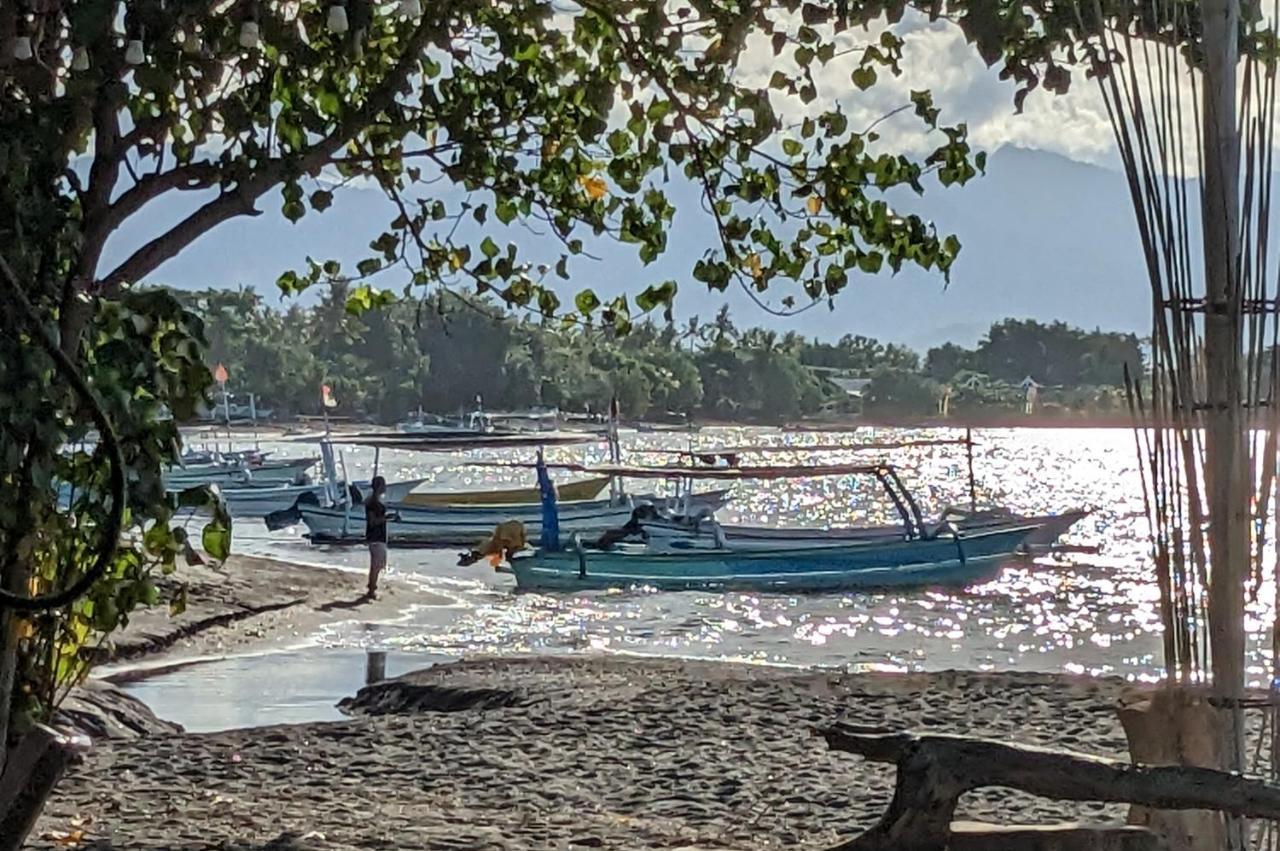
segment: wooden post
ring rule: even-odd
[[[386,679],[386,651],[380,651],[368,650],[366,657],[365,685],[371,685]]]
[[[1233,707],[1224,742],[1225,769],[1240,771],[1244,768],[1243,718],[1237,702],[1244,686],[1244,595],[1250,560],[1250,491],[1253,478],[1247,454],[1241,354],[1243,327],[1239,262],[1240,250],[1239,219],[1240,142],[1236,108],[1239,18],[1239,0],[1202,0],[1203,39],[1205,58],[1203,94],[1203,177],[1202,214],[1206,304],[1204,320],[1205,400],[1205,476],[1208,489],[1212,567],[1209,584],[1209,641],[1214,690]],[[1239,849],[1242,838],[1233,836],[1231,847]]]
[[[968,473],[968,484],[970,508],[970,512],[976,512],[976,483],[974,469],[974,445],[971,427],[966,427],[965,443]]]

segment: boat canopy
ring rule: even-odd
[[[842,444],[748,445],[721,447],[670,449],[645,448],[630,450],[636,454],[659,455],[674,455],[710,464],[722,459],[731,464],[736,464],[736,459],[745,455],[761,455],[803,453],[884,451],[915,447],[950,446],[964,446],[970,444],[966,438],[948,438],[876,442],[856,444]]]
[[[700,467],[664,465],[588,464],[570,463],[546,463],[546,469],[577,472],[593,475],[629,478],[689,478],[721,480],[808,478],[822,476],[865,475],[880,475],[892,472],[894,468],[888,464],[843,464],[775,466]],[[537,463],[525,462],[471,461],[468,466],[522,468],[537,468]]]
[[[675,479],[687,481],[698,479],[725,481],[798,479],[831,476],[872,475],[886,491],[902,519],[908,538],[925,535],[924,520],[919,505],[892,465],[882,462],[873,464],[844,464],[769,466],[731,466],[727,467],[662,465],[656,466],[612,464],[545,463],[545,469],[570,471],[596,475],[638,479]],[[474,461],[468,466],[536,469],[541,462],[496,462]]]
[[[296,440],[303,442],[328,442],[334,445],[355,445],[376,448],[431,452],[449,452],[491,448],[518,448],[585,443],[599,441],[598,435],[569,432],[540,432],[524,434],[486,434],[482,433],[449,435],[438,435],[392,432],[370,432],[357,434],[301,437]]]

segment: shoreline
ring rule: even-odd
[[[455,600],[426,590],[414,581],[397,576],[383,576],[376,600],[363,597],[365,578],[361,571],[234,554],[220,570],[207,566],[183,567],[177,575],[188,587],[187,609],[173,618],[163,605],[139,611],[132,616],[128,627],[111,637],[90,679],[110,683],[133,681],[165,671],[240,655],[249,655],[301,648],[325,625],[358,618],[391,622],[405,618],[412,607],[453,605]]]
[[[1001,412],[986,416],[949,417],[929,416],[898,416],[887,414],[858,415],[840,419],[815,418],[785,421],[726,420],[713,417],[694,420],[694,426],[702,428],[775,428],[787,431],[830,432],[852,432],[861,428],[980,429],[1130,429],[1149,426],[1137,422],[1127,413],[1110,416],[1069,416],[1025,415]],[[192,423],[181,426],[191,440],[213,442],[229,438],[289,442],[317,432],[307,422],[282,420],[253,426],[247,423],[233,423],[229,430],[225,424]],[[352,423],[333,424],[332,433],[340,435],[374,430],[394,433],[394,424]],[[621,422],[622,430],[634,430],[640,424],[662,426],[655,434],[691,434],[679,424],[642,420]],[[298,446],[305,446],[309,442],[300,440]]]
[[[32,849],[66,848],[65,837],[83,829],[80,845],[98,849],[236,848],[242,851],[330,851],[383,848],[461,848],[500,851],[591,848],[731,850],[834,847],[879,819],[893,792],[893,769],[828,751],[814,731],[838,720],[902,729],[975,735],[1124,757],[1126,740],[1112,707],[1129,682],[1074,674],[976,671],[883,672],[592,652],[547,656],[478,656],[435,665],[361,689],[340,703],[347,719],[191,733],[159,720],[113,686],[239,655],[288,651],[325,623],[355,617],[393,618],[417,605],[451,605],[453,601],[394,577],[376,602],[350,606],[364,581],[359,572],[241,556],[230,559],[225,570],[197,567],[183,576],[192,587],[189,611],[171,620],[163,610],[135,619],[119,639],[126,652],[96,673],[76,703],[105,706],[110,728],[59,785],[29,842]],[[965,796],[958,818],[994,822],[1123,821],[1125,807],[1049,801],[996,789]]]
[[[835,846],[879,818],[893,792],[893,769],[828,751],[814,731],[837,720],[890,728],[962,733],[1073,749],[1104,756],[1124,755],[1125,738],[1111,707],[1125,683],[1053,674],[949,672],[906,674],[795,670],[731,663],[585,655],[480,657],[432,667],[362,689],[346,705],[348,720],[102,742],[61,783],[32,837],[32,848],[51,850],[78,819],[90,847],[107,850],[212,847],[255,849],[465,848],[470,849],[681,848],[737,850]],[[993,821],[1123,820],[1125,807],[1049,801],[996,789],[964,797],[959,818]]]

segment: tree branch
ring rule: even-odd
[[[98,289],[103,296],[113,297],[124,284],[140,280],[218,224],[238,216],[257,214],[256,203],[259,198],[290,175],[315,172],[331,161],[332,157],[394,103],[397,93],[413,72],[419,57],[437,35],[448,36],[447,29],[442,31],[430,21],[424,20],[413,34],[396,64],[371,93],[365,103],[339,124],[334,131],[301,154],[275,159],[259,167],[250,177],[203,206],[165,233],[142,246],[100,281]],[[442,13],[438,20],[447,21],[449,16]]]

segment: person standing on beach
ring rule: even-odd
[[[387,525],[388,513],[385,501],[386,482],[382,476],[375,476],[371,482],[372,492],[364,504],[366,521],[366,541],[368,545],[370,557],[367,596],[371,598],[376,597],[379,576],[387,564]]]

